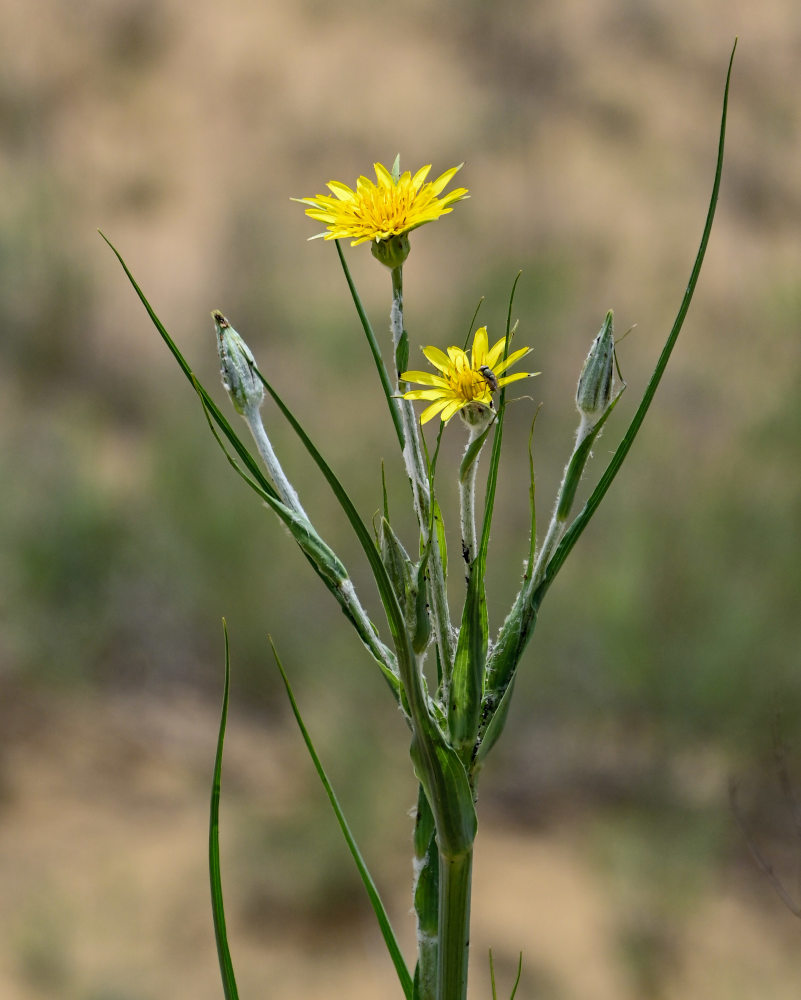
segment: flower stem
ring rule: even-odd
[[[420,428],[411,400],[399,399],[404,438],[403,455],[413,494],[413,499],[423,545],[429,544],[432,499],[429,487],[428,473],[420,439]],[[433,626],[445,680],[451,676],[454,653],[453,637],[447,600],[445,575],[439,546],[434,538],[432,545],[429,567],[430,599],[433,621]],[[396,388],[400,394],[399,376],[408,366],[408,336],[404,326],[403,309],[403,286],[402,265],[392,269],[392,302],[390,322],[395,360]]]
[[[315,530],[299,499],[298,494],[286,476],[273,448],[264,426],[258,405],[245,410],[244,416],[260,455],[282,503],[310,525],[311,531]],[[346,577],[337,587],[335,594],[343,610],[353,625],[362,642],[377,662],[396,678],[398,673],[396,656],[381,640],[361,603],[350,578]]]
[[[573,450],[565,468],[549,526],[537,556],[533,572],[527,590],[531,594],[541,582],[551,556],[565,529],[575,494],[575,476],[580,477],[583,470],[583,465],[589,455],[583,458],[580,469],[573,469],[573,465],[583,443],[593,429],[592,425],[582,416]]]
[[[297,493],[287,478],[277,457],[264,427],[260,411],[258,406],[251,406],[243,414],[270,477],[282,502],[287,507],[308,520],[308,516],[300,503]]]
[[[466,852],[455,857],[445,857],[441,853],[439,863],[439,938],[437,1000],[466,1000],[470,929],[470,915],[472,864],[472,845]]]
[[[475,520],[475,489],[480,451],[475,456],[459,482],[462,543],[462,552],[465,563],[469,568],[476,555],[477,548]],[[469,439],[466,448],[466,452],[481,433],[483,429],[479,427],[471,427]]]

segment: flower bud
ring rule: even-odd
[[[600,418],[610,403],[612,393],[614,352],[613,314],[611,310],[607,313],[603,326],[594,341],[584,364],[578,383],[576,398],[576,405],[583,419],[593,424]]]
[[[255,359],[247,345],[221,312],[216,310],[211,313],[216,327],[218,352],[220,358],[222,383],[229,394],[238,413],[243,414],[250,410],[259,408],[263,400],[264,388],[255,371]]]

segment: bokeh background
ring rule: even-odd
[[[728,778],[738,779],[743,819],[790,893],[796,892],[801,841],[776,775],[774,730],[783,732],[790,785],[801,792],[799,385],[801,381],[801,8],[792,0],[609,0],[337,2],[273,0],[39,0],[0,9],[0,345],[0,994],[9,1000],[145,1000],[220,997],[205,870],[207,800],[222,672],[221,615],[232,633],[233,699],[224,779],[223,860],[232,945],[243,997],[399,996],[367,904],[288,713],[265,638],[273,634],[317,743],[411,956],[409,808],[414,800],[404,725],[364,652],[286,535],[225,465],[194,399],[96,228],[115,242],[164,321],[221,402],[210,309],[229,315],[370,519],[380,502],[380,462],[385,459],[399,523],[413,545],[393,435],[332,245],[306,241],[315,227],[288,198],[318,193],[330,177],[352,182],[376,160],[441,171],[458,162],[472,198],[415,235],[404,282],[411,345],[461,343],[482,295],[481,321],[500,333],[513,276],[522,269],[515,313],[542,375],[510,410],[491,555],[490,614],[498,625],[513,594],[527,544],[528,424],[541,401],[535,444],[538,508],[545,519],[572,439],[574,381],[607,308],[615,308],[621,363],[630,388],[598,446],[586,485],[599,474],[643,388],[683,294],[711,192],[725,65],[737,34],[727,156],[717,221],[694,305],[646,426],[607,501],[550,593],[520,675],[508,729],[483,775],[474,905],[473,997],[488,996],[487,948],[507,994],[522,949],[522,1000],[797,997],[801,975],[801,927],[756,869],[727,800]],[[346,524],[283,423],[265,407],[274,442],[310,511],[369,595],[368,572]],[[363,246],[348,257],[377,332],[385,331],[390,280]],[[454,424],[441,458],[446,519],[462,440]]]

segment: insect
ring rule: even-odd
[[[486,365],[479,366],[479,371],[487,384],[491,392],[497,392],[499,389],[498,379],[492,369]]]

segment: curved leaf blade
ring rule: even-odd
[[[212,911],[221,977],[226,1000],[238,1000],[238,992],[228,943],[222,890],[219,849],[219,811],[223,749],[228,710],[230,677],[230,664],[227,625],[223,618],[225,650],[225,665],[223,699],[213,775],[210,810],[209,839],[209,865]]]
[[[377,888],[356,842],[340,804],[304,723],[287,676],[271,637],[271,645],[276,664],[282,679],[293,714],[316,771],[325,791],[342,833],[360,876],[375,914],[383,938],[407,1000],[412,1000],[413,992],[413,980],[404,960],[389,918]]]
[[[570,552],[602,501],[624,461],[639,431],[663,375],[688,311],[697,285],[712,229],[720,188],[723,164],[730,85],[737,40],[735,40],[729,62],[724,91],[715,175],[706,219],[700,243],[685,292],[672,327],[640,403],[625,434],[591,496],[564,535],[547,566],[543,581],[532,596],[532,603],[538,605]]]

